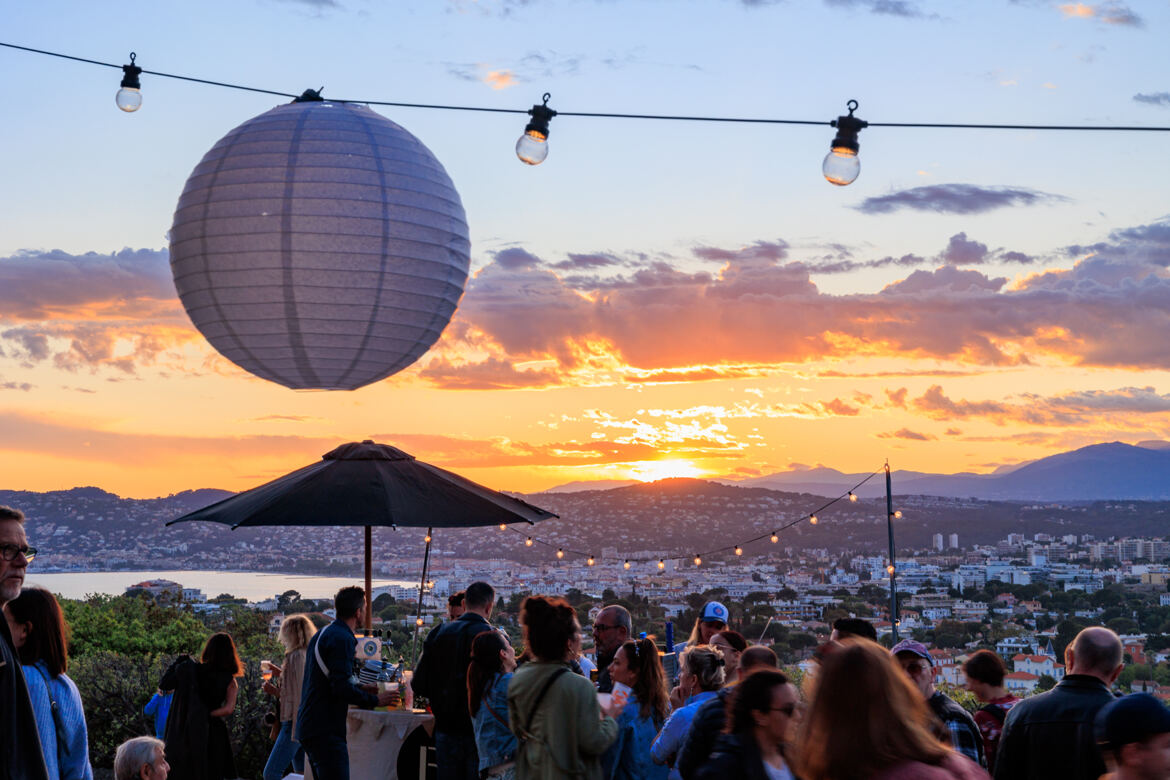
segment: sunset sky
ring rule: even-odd
[[[0,48],[10,98],[0,128],[5,159],[0,194],[0,488],[43,490],[93,484],[124,496],[151,497],[200,486],[241,490],[313,461],[341,442],[373,437],[498,489],[533,491],[575,480],[756,475],[816,464],[869,473],[888,459],[895,469],[980,472],[1096,442],[1170,439],[1170,134],[869,128],[860,135],[862,171],[852,187],[834,188],[819,175],[832,128],[557,117],[543,166],[525,167],[512,152],[525,120],[516,115],[376,108],[420,138],[445,166],[463,200],[471,230],[472,274],[457,312],[438,344],[413,367],[387,380],[353,392],[295,392],[251,376],[216,354],[189,322],[171,282],[166,236],[182,185],[199,159],[225,133],[283,99],[143,75],[143,107],[133,115],[115,109],[118,71]],[[2,41],[121,64],[132,50],[146,69],[290,92],[325,86],[326,97],[527,109],[547,90],[555,110],[822,120],[835,118],[851,98],[869,122],[1170,125],[1169,6],[1165,1],[1066,3],[1031,0],[434,0],[407,4],[354,0],[221,0],[114,4],[44,0],[6,8]]]

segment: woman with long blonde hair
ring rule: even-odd
[[[811,703],[803,720],[797,741],[796,774],[804,780],[987,780],[988,776],[978,765],[940,741],[933,730],[932,716],[920,691],[915,688],[889,652],[876,643],[862,639],[846,639],[841,648],[825,657],[813,688]]]
[[[299,706],[304,673],[307,645],[317,629],[305,614],[296,614],[287,617],[280,626],[279,639],[286,651],[282,667],[272,666],[275,682],[264,682],[264,691],[279,698],[279,711],[280,729],[264,770],[264,780],[281,780],[290,762],[297,774],[304,774],[304,751],[294,737],[293,727]]]

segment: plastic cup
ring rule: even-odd
[[[273,675],[273,668],[271,660],[261,660],[260,664],[261,676],[264,681],[270,681]]]

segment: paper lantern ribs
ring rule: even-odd
[[[171,232],[170,259],[177,292],[194,325],[223,356],[255,375],[294,389],[355,389],[380,380],[412,364],[434,344],[453,315],[467,279],[470,249],[466,219],[458,193],[442,166],[417,137],[364,106],[310,101],[279,106],[242,124],[214,145],[191,174],[177,205]]]

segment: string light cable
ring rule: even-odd
[[[658,570],[664,570],[666,561],[691,561],[696,566],[701,566],[704,558],[732,551],[736,557],[743,556],[743,547],[767,539],[777,543],[779,534],[806,521],[816,525],[821,513],[842,501],[857,503],[856,491],[876,476],[884,472],[884,468],[871,473],[843,494],[831,499],[811,512],[800,515],[797,519],[785,523],[766,533],[755,536],[739,543],[692,554],[682,554],[641,558],[625,557],[618,559],[602,559],[592,553],[567,547],[561,542],[548,541],[532,535],[522,528],[501,525],[499,530],[506,530],[523,536],[526,548],[538,545],[556,550],[556,560],[563,560],[567,554],[585,560],[589,567],[598,562],[620,563],[627,571],[632,563],[657,563]]]
[[[1064,131],[1170,132],[1169,126],[1027,124],[1023,123],[889,122],[868,122],[853,115],[859,104],[854,100],[847,101],[848,114],[831,121],[777,118],[606,112],[596,111],[560,111],[549,108],[550,93],[544,93],[543,102],[526,109],[362,99],[337,99],[330,102],[405,108],[513,114],[525,114],[531,117],[516,145],[517,158],[528,165],[539,165],[548,155],[549,122],[555,116],[568,117],[780,125],[830,126],[838,130],[822,166],[823,176],[832,184],[844,186],[854,182],[860,170],[858,132],[869,127],[902,128]],[[289,98],[295,101],[321,100],[320,91],[308,90],[300,95],[292,93],[141,68],[135,62],[136,55],[132,52],[130,64],[122,65],[0,41],[0,47],[98,66],[121,69],[124,76],[116,98],[117,106],[128,113],[138,110],[142,101],[138,76],[148,75]]]

